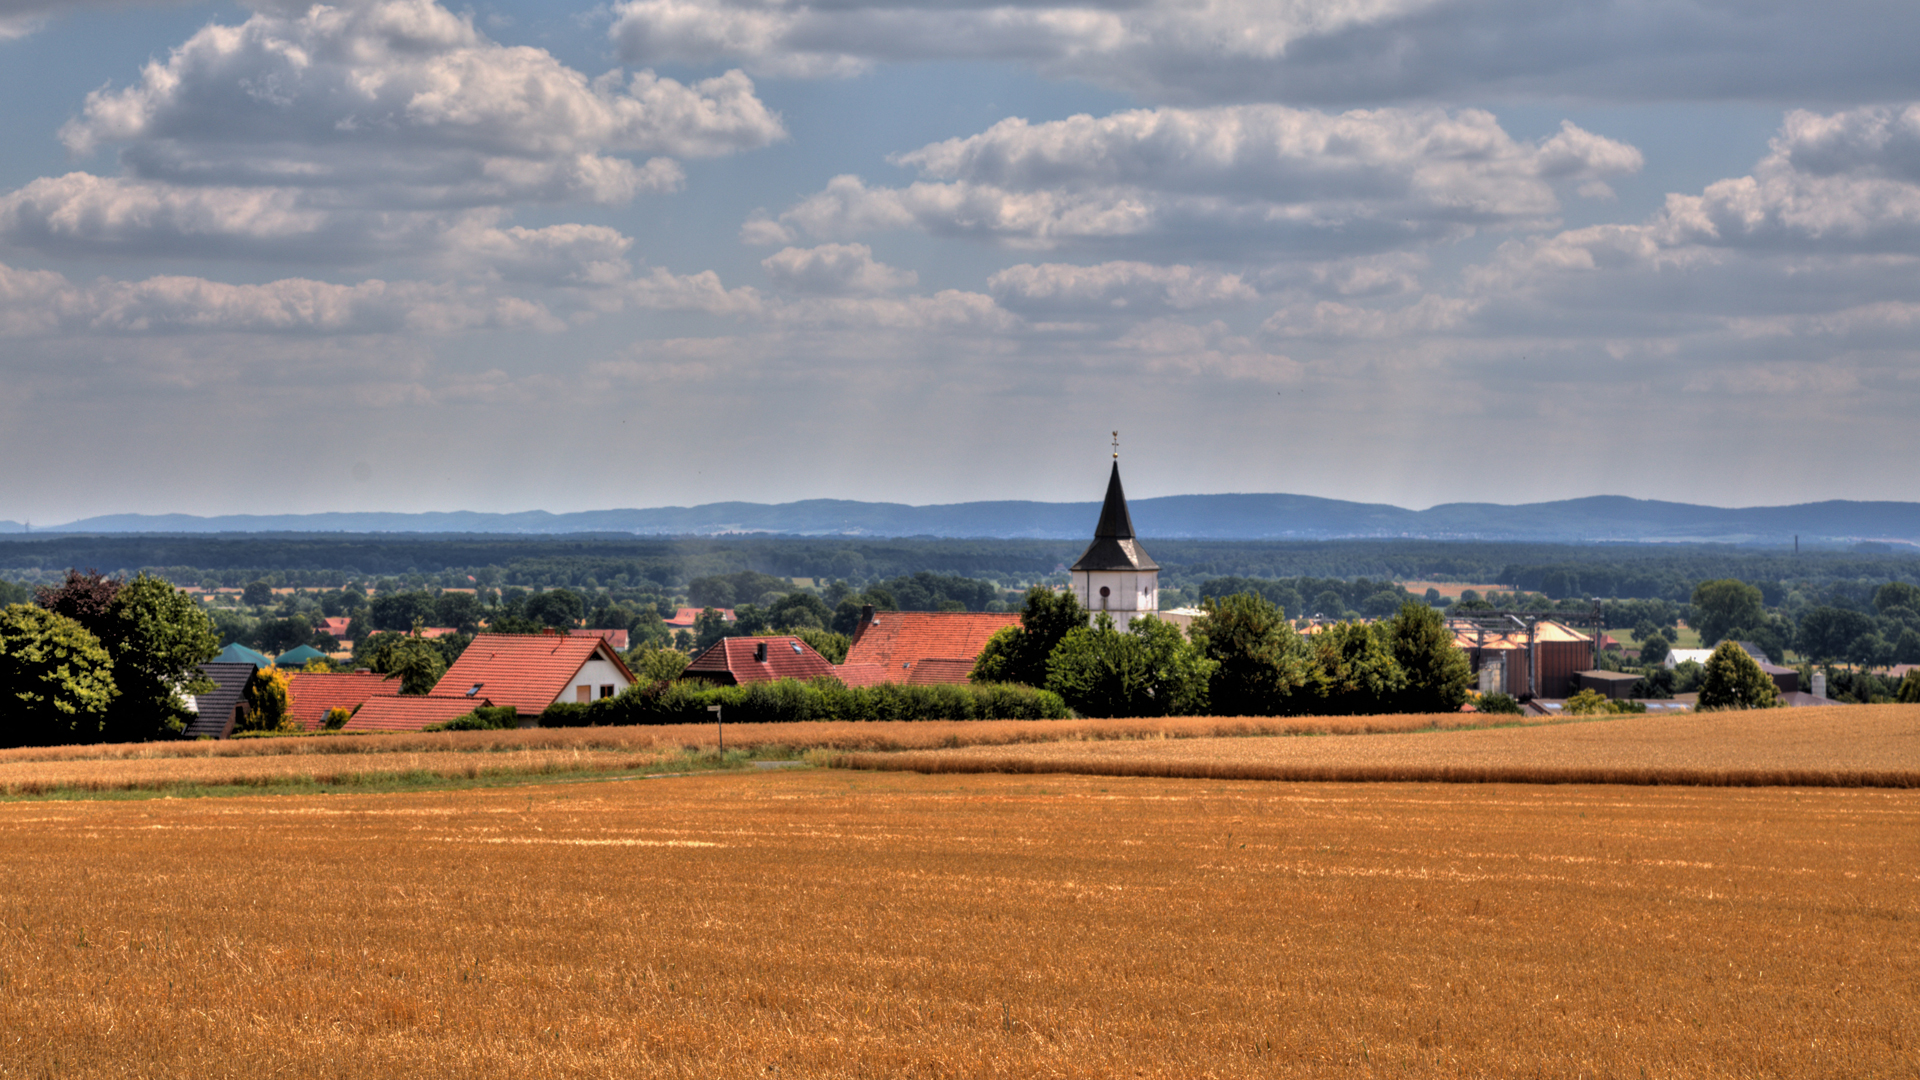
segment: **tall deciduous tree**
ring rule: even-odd
[[[1245,592],[1203,601],[1204,616],[1195,621],[1191,638],[1204,656],[1216,663],[1210,686],[1211,707],[1219,715],[1272,716],[1294,711],[1293,695],[1306,683],[1311,665],[1309,649],[1285,617],[1283,610],[1262,596]]]
[[[403,694],[422,695],[429,693],[448,667],[444,651],[433,642],[417,636],[385,632],[372,636],[360,658],[372,671],[401,678]]]
[[[102,737],[116,689],[109,652],[78,621],[34,606],[15,604],[0,610],[0,745],[37,745],[97,741]]]
[[[1725,637],[1732,629],[1760,627],[1766,623],[1767,618],[1761,589],[1736,579],[1719,579],[1699,583],[1693,590],[1691,601],[1693,608],[1692,625],[1699,633],[1703,645],[1711,645]]]
[[[1399,711],[1419,713],[1457,711],[1465,703],[1472,680],[1471,666],[1464,651],[1455,646],[1454,637],[1439,612],[1424,603],[1404,603],[1396,614],[1376,628],[1407,680],[1398,700]]]
[[[1703,708],[1766,708],[1779,706],[1781,702],[1779,691],[1773,681],[1760,667],[1758,663],[1734,642],[1727,641],[1715,648],[1705,665],[1699,692],[1699,706]]]
[[[1071,591],[1035,587],[1027,592],[1019,626],[1003,629],[992,636],[977,659],[971,677],[975,683],[1019,683],[1039,687],[1045,686],[1048,676],[1048,660],[1053,651],[1069,632],[1089,626],[1089,614]]]
[[[70,570],[62,585],[41,590],[37,599],[42,608],[77,620],[106,648],[113,661],[113,677],[118,690],[101,736],[110,741],[136,741],[182,733],[191,717],[184,695],[212,689],[196,667],[218,653],[220,645],[211,619],[199,604],[162,579],[142,574],[130,582]]]
[[[1374,627],[1363,623],[1349,622],[1330,625],[1310,637],[1315,664],[1309,681],[1320,711],[1336,715],[1390,712],[1407,686],[1407,677]]]
[[[1088,716],[1113,717],[1191,714],[1207,710],[1207,685],[1215,667],[1176,627],[1152,618],[1135,619],[1124,634],[1115,630],[1111,618],[1102,612],[1092,626],[1080,626],[1067,633],[1049,656],[1046,688],[1060,695],[1075,710]]]

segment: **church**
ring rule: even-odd
[[[1116,431],[1116,446],[1109,483],[1094,538],[1077,561],[1070,568],[1071,586],[1082,605],[1095,614],[1108,612],[1116,629],[1124,632],[1135,618],[1157,613],[1159,567],[1139,544],[1130,517],[1119,472]]]

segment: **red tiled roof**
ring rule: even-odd
[[[1018,613],[922,612],[875,612],[871,620],[858,625],[844,665],[876,664],[883,674],[872,682],[966,682],[975,660],[994,633],[1020,623]],[[941,663],[921,678],[917,671],[932,660]],[[852,673],[853,678],[864,679],[870,676],[862,670]]]
[[[694,626],[698,617],[704,609],[698,608],[683,607],[678,609],[672,618],[664,620],[665,625],[678,628],[690,628]],[[732,622],[737,621],[734,609],[722,608],[715,609],[721,615],[724,622]]]
[[[912,684],[968,684],[974,664],[973,659],[928,658],[913,663],[907,681]]]
[[[445,722],[489,704],[487,700],[456,697],[410,696],[391,695],[369,698],[341,730],[345,732],[417,732],[432,724]]]
[[[806,679],[837,674],[834,666],[799,638],[788,636],[768,637],[733,637],[723,638],[693,660],[684,671],[687,676],[730,677],[737,683],[765,682],[783,678]],[[755,657],[763,647],[766,658],[763,662]]]
[[[496,706],[512,706],[525,715],[539,714],[555,701],[571,683],[576,673],[597,654],[612,661],[624,678],[621,689],[635,681],[613,648],[604,639],[556,634],[517,635],[480,634],[473,641],[437,683],[430,697],[469,700],[486,697]],[[476,684],[481,688],[472,699],[468,695]]]
[[[457,628],[449,627],[421,627],[420,636],[426,639],[433,639],[458,633]]]
[[[599,637],[607,641],[617,651],[625,652],[629,647],[629,631],[624,629],[570,629],[566,632],[571,636],[580,637]]]
[[[327,673],[294,671],[288,673],[289,717],[308,731],[323,727],[327,711],[336,707],[352,709],[375,696],[398,694],[400,683],[392,677],[373,673]]]
[[[351,619],[346,617],[325,617],[319,629],[337,639],[343,639],[347,637],[349,628],[351,624]]]
[[[897,680],[891,678],[885,666],[877,663],[849,662],[835,666],[834,673],[847,687],[864,687]]]

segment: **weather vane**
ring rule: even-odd
[[[1118,457],[1118,432],[1116,430],[1112,432],[1113,438],[1113,452],[1112,456],[1116,461]]]

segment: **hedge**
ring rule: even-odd
[[[708,705],[721,705],[725,722],[768,723],[816,721],[1024,720],[1069,718],[1070,714],[1062,698],[1048,691],[1013,684],[942,684],[924,685],[886,684],[850,689],[833,678],[804,681],[788,679],[737,686],[715,686],[695,679],[637,685],[619,695],[585,704],[565,703],[550,706],[539,718],[542,727],[559,727],[674,724],[711,721]]]

